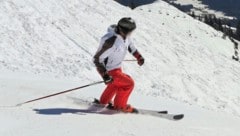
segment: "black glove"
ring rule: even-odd
[[[113,80],[112,76],[111,76],[106,73],[106,74],[103,75],[103,79],[105,83],[105,84],[109,84],[109,83],[113,82]]]
[[[133,54],[136,59],[137,59],[138,65],[142,66],[144,63],[144,59],[141,54],[137,51],[136,50]]]
[[[140,65],[141,67],[144,63],[144,59],[145,58],[141,57],[137,59],[139,67]]]

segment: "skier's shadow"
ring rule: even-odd
[[[37,114],[48,115],[54,115],[69,114],[75,114],[82,115],[93,114],[112,115],[116,113],[117,112],[106,110],[100,110],[96,108],[90,107],[86,109],[81,109],[65,108],[54,108],[38,109],[33,109],[33,112],[34,110]]]
[[[34,110],[37,114],[50,115],[56,115],[67,114],[69,113],[74,114],[85,115],[87,113],[96,113],[96,112],[89,110],[85,109],[87,110],[83,109],[79,109],[63,108],[48,108],[44,109],[33,109],[33,112]]]

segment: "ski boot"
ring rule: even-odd
[[[129,105],[127,105],[123,108],[119,108],[114,106],[114,110],[116,110],[126,113],[138,113],[139,111],[135,108],[128,104]]]
[[[99,106],[108,108],[109,110],[113,104],[112,103],[112,102],[107,103],[109,104],[101,104],[99,99],[94,98],[94,101],[92,103]]]

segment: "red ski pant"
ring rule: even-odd
[[[121,72],[123,71],[119,68],[120,69],[115,69],[108,72],[109,75],[113,77],[113,82],[108,84],[106,88],[102,94],[100,99],[100,103],[105,104],[109,103],[115,95],[114,102],[114,107],[119,108],[125,108],[125,107],[127,104],[128,99],[134,87],[134,83],[133,79],[129,76]]]

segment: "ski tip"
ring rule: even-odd
[[[176,115],[172,118],[175,120],[179,120],[183,118],[184,118],[184,114],[178,114],[180,115]]]

